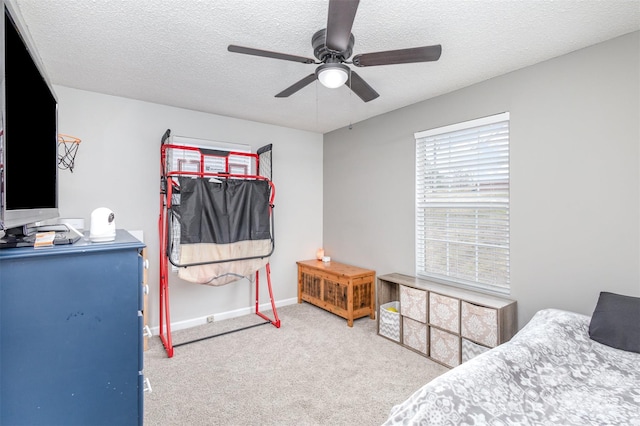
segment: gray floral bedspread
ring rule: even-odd
[[[478,356],[436,378],[418,390],[404,402],[392,408],[390,415],[384,425],[635,425],[640,425],[640,354],[615,349],[591,340],[588,334],[590,317],[556,309],[546,309],[540,311],[508,342]]]

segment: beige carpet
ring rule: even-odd
[[[277,311],[282,324],[280,328],[267,324],[177,347],[169,359],[158,337],[152,337],[144,357],[144,372],[151,382],[152,393],[145,393],[144,410],[144,425],[165,425],[379,425],[384,421],[393,405],[400,403],[423,384],[445,372],[446,368],[376,334],[376,321],[367,317],[356,320],[352,329],[347,326],[346,320],[306,303],[280,307]],[[265,321],[253,314],[175,332],[171,335],[175,344]]]

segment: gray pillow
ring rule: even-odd
[[[601,292],[590,322],[589,329],[589,335],[591,339],[600,343],[622,350],[640,353],[640,298],[628,296],[607,292]]]

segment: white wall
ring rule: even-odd
[[[280,303],[297,303],[297,274],[296,261],[315,257],[315,249],[322,245],[322,135],[225,117],[56,86],[59,103],[59,131],[82,139],[76,158],[74,170],[59,170],[60,190],[59,200],[61,217],[83,217],[89,229],[91,212],[98,207],[108,207],[115,212],[117,228],[143,231],[150,264],[148,279],[150,290],[149,306],[150,326],[157,327],[159,318],[159,272],[158,223],[160,208],[160,141],[166,130],[171,129],[172,134],[222,142],[249,144],[254,150],[272,142],[273,181],[276,188],[274,216],[275,222],[275,251],[271,258],[271,273],[274,297]],[[245,280],[217,288],[185,282],[176,278],[170,284],[170,314],[174,329],[194,324],[211,314],[244,313],[256,303],[253,287]],[[261,274],[261,302],[267,304],[266,279]]]
[[[394,272],[414,274],[414,132],[507,111],[511,119],[511,297],[518,301],[520,328],[540,309],[552,306],[591,315],[600,291],[605,290],[640,296],[640,58],[640,32],[631,34],[383,115],[324,135],[324,246],[331,258],[376,270],[379,275]]]

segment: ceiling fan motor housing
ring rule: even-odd
[[[328,58],[333,58],[338,59],[330,62],[340,62],[346,60],[352,55],[354,43],[355,40],[353,34],[350,35],[349,43],[347,49],[341,52],[336,52],[331,50],[326,47],[326,29],[321,29],[312,36],[312,46],[314,51],[314,55],[320,62],[326,62]]]

